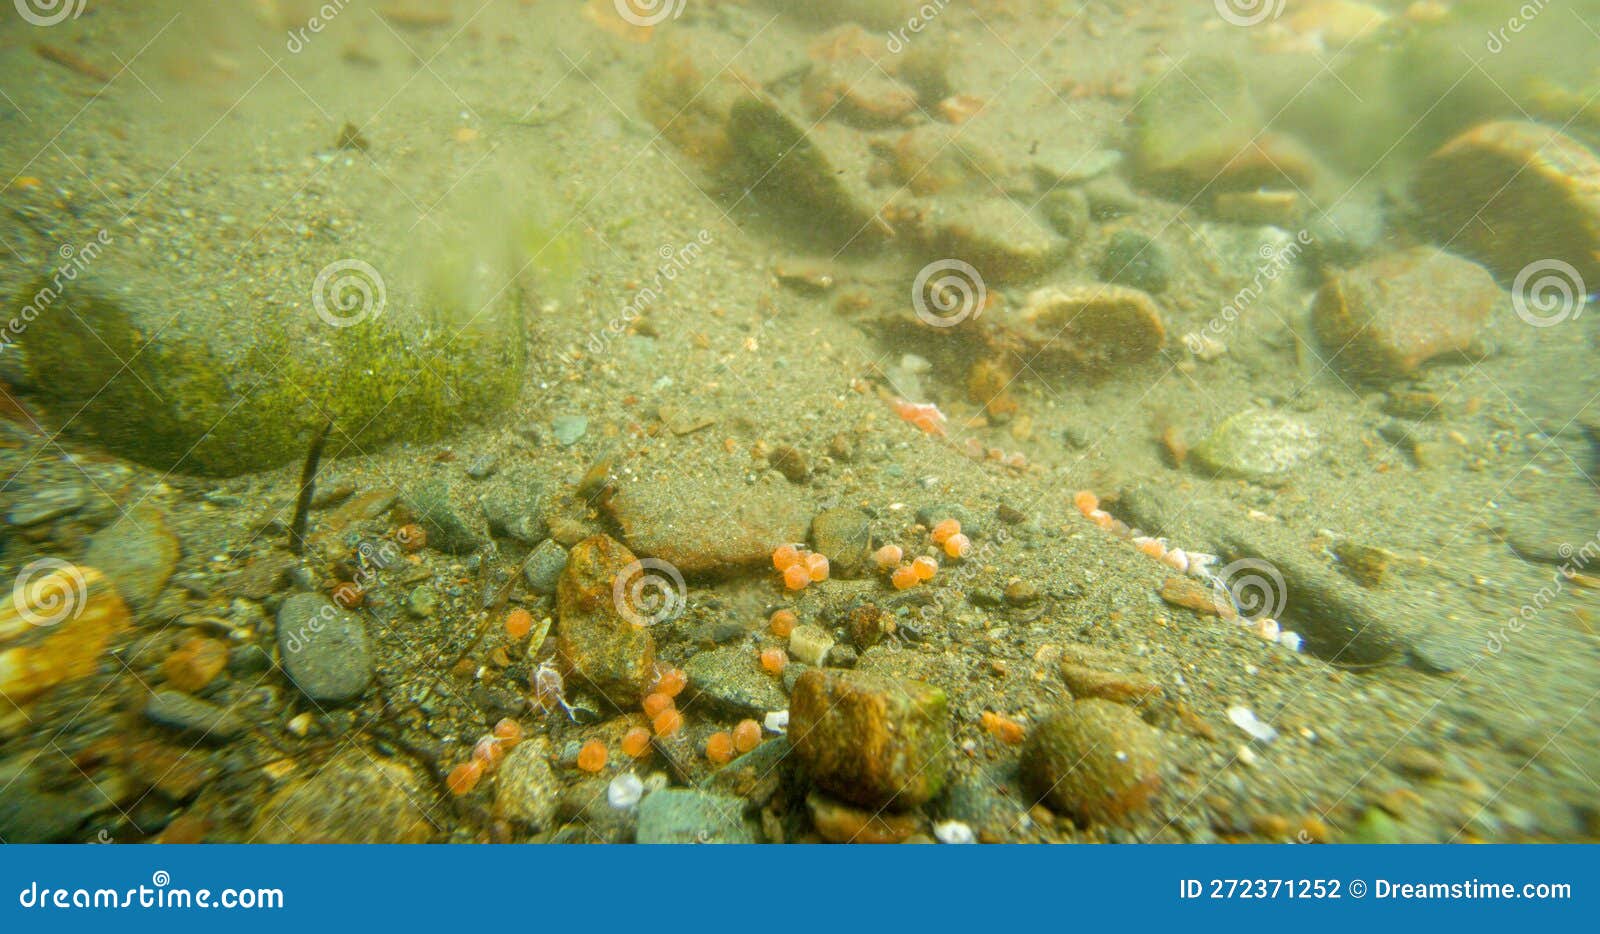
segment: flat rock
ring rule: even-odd
[[[243,733],[247,727],[242,721],[225,709],[176,690],[158,690],[149,697],[144,709],[145,717],[155,723],[213,743],[226,741]]]
[[[436,794],[425,790],[413,770],[395,759],[377,758],[367,751],[351,749],[341,753],[320,769],[308,771],[306,777],[293,780],[262,806],[251,838],[261,843],[347,843],[386,844],[430,842],[436,832],[423,807],[434,800]]]
[[[953,258],[972,265],[986,284],[1014,283],[1034,279],[1062,264],[1070,253],[1072,245],[1034,217],[1024,206],[1002,196],[976,196],[961,198],[944,198],[922,204],[909,233],[924,245],[922,260],[928,262]]]
[[[637,839],[640,844],[692,843],[753,844],[761,841],[751,822],[743,818],[746,802],[741,798],[701,791],[667,788],[648,794],[639,804]]]
[[[1152,297],[1141,290],[1119,285],[1104,284],[1040,289],[1030,294],[1022,311],[1004,320],[996,340],[1000,349],[1013,351],[1030,361],[1030,368],[1050,378],[1075,373],[1106,375],[1122,371],[1155,355],[1165,343],[1165,331],[1159,309]]]
[[[364,622],[358,617],[340,609],[320,594],[300,593],[288,597],[278,611],[276,629],[281,664],[292,681],[308,697],[320,703],[341,703],[355,699],[364,693],[372,678],[374,665]]]
[[[762,720],[768,712],[785,709],[788,701],[777,680],[762,670],[755,653],[746,646],[732,645],[695,653],[684,665],[692,700],[731,717]]]
[[[725,575],[770,566],[771,554],[779,545],[805,541],[811,514],[787,482],[769,473],[750,484],[741,476],[666,469],[625,483],[606,504],[631,549],[637,553],[669,562],[682,574],[708,576]]]
[[[943,788],[948,767],[948,701],[942,689],[912,680],[893,681],[867,672],[812,669],[799,677],[790,700],[790,739],[795,752],[818,786],[848,801],[874,808],[909,809],[934,797]]]
[[[535,831],[549,827],[554,819],[563,786],[549,764],[550,745],[541,737],[519,743],[508,753],[496,773],[493,810],[496,818],[517,822]]]
[[[836,843],[891,844],[903,842],[919,830],[922,822],[915,816],[874,809],[865,809],[814,790],[805,800],[816,832],[826,841]]]
[[[402,495],[400,506],[422,526],[426,533],[428,546],[439,551],[452,554],[469,554],[487,546],[488,540],[481,528],[467,518],[452,502],[447,485],[442,480],[434,480],[419,485]]]
[[[179,542],[167,526],[163,513],[152,504],[143,504],[132,509],[116,522],[95,534],[90,541],[85,563],[104,572],[127,602],[137,611],[149,608],[176,568],[180,553]]]
[[[1241,478],[1261,482],[1279,479],[1306,463],[1320,448],[1318,433],[1302,419],[1278,410],[1252,409],[1237,413],[1225,420],[1191,451],[1192,463],[1201,470],[1217,475]]]

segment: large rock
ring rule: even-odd
[[[809,770],[816,785],[841,798],[872,808],[908,809],[934,798],[943,788],[948,768],[948,701],[942,689],[916,681],[894,682],[866,672],[812,669],[799,676],[790,699],[790,739],[797,757]]]
[[[1431,236],[1486,264],[1501,279],[1511,281],[1526,265],[1546,259],[1570,263],[1591,291],[1600,285],[1600,158],[1582,143],[1549,126],[1521,121],[1497,121],[1481,124],[1455,137],[1426,159],[1419,168],[1413,186],[1420,221]]]
[[[96,533],[91,540],[85,560],[88,564],[101,570],[112,580],[120,594],[138,611],[153,603],[175,568],[180,556],[179,542],[167,526],[162,512],[152,504],[143,504],[127,512],[118,521]]]
[[[288,597],[279,609],[276,622],[278,648],[283,669],[299,689],[310,699],[319,703],[337,704],[352,700],[364,693],[373,676],[374,664],[363,619],[339,608],[320,594],[300,593]]]
[[[638,559],[625,546],[606,535],[596,535],[574,544],[557,586],[558,620],[556,626],[557,652],[565,667],[572,672],[571,687],[591,687],[621,708],[636,705],[654,677],[654,641],[648,630],[627,616],[617,602],[615,588],[619,577],[625,575]],[[624,581],[624,601],[628,587]]]
[[[671,465],[654,474],[641,476],[622,485],[606,504],[629,546],[638,553],[669,562],[683,575],[725,575],[770,565],[771,552],[781,544],[804,542],[809,525],[810,513],[788,483],[768,473],[751,485],[735,474],[696,473]]]
[[[1323,348],[1338,369],[1357,378],[1390,379],[1411,376],[1424,363],[1438,356],[1467,351],[1503,295],[1489,273],[1477,264],[1431,247],[1416,247],[1374,259],[1331,277],[1318,293],[1312,312],[1314,329]]]
[[[1022,778],[1033,798],[1085,822],[1120,822],[1131,812],[1143,806],[1160,786],[1160,746],[1155,732],[1127,708],[1106,700],[1082,700],[1059,709],[1031,728],[1022,751],[1020,765]]]
[[[263,805],[250,839],[264,843],[357,843],[374,844],[425,843],[434,837],[435,829],[423,807],[434,799],[410,768],[396,760],[376,758],[361,750],[346,750],[320,769],[308,770],[306,777],[293,780]]]
[[[96,674],[106,653],[133,624],[128,608],[111,584],[96,569],[43,559],[24,566],[14,583],[11,599],[0,601],[0,692],[8,701],[0,711],[0,738],[30,725],[28,714],[33,702],[56,687]]]
[[[1165,342],[1165,331],[1156,302],[1143,291],[1119,285],[1104,284],[1038,289],[1029,295],[1025,306],[1018,314],[1003,320],[990,337],[997,349],[1013,351],[1029,362],[1029,368],[1049,378],[1081,373],[1099,377],[1122,371],[1155,355]]]

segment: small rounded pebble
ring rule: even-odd
[[[615,777],[609,784],[607,790],[608,805],[617,810],[628,810],[637,805],[644,795],[644,784],[633,772],[623,772]]]
[[[1074,504],[1081,514],[1088,516],[1099,510],[1099,500],[1095,494],[1087,490],[1078,490],[1074,496]]]
[[[761,742],[761,727],[754,719],[745,719],[738,723],[733,732],[733,741],[735,749],[742,754],[752,750]]]
[[[530,613],[525,609],[519,607],[512,610],[506,616],[504,625],[507,633],[512,639],[520,639],[526,637],[531,630],[533,621]]]
[[[772,634],[779,638],[787,638],[792,632],[797,622],[797,617],[791,610],[781,609],[772,614],[769,621],[769,628]]]
[[[674,708],[661,711],[652,720],[652,726],[657,737],[666,738],[674,735],[682,728],[683,720],[682,714]]]
[[[961,523],[957,520],[952,518],[939,521],[931,531],[931,540],[936,544],[943,544],[953,536],[961,533]]]
[[[903,558],[903,550],[897,545],[889,544],[881,547],[874,553],[874,560],[879,570],[887,570],[898,566]]]
[[[799,551],[794,545],[784,544],[773,551],[772,558],[774,566],[778,571],[785,571],[802,559]]]
[[[787,654],[782,649],[770,648],[763,651],[760,656],[760,662],[763,669],[770,674],[780,674],[786,666],[788,661]]]
[[[958,532],[946,539],[943,543],[943,548],[947,556],[954,559],[964,558],[970,552],[971,542],[967,536]]]
[[[583,744],[577,758],[577,765],[579,769],[592,773],[597,773],[605,767],[607,759],[607,750],[605,744],[597,739],[591,739]]]
[[[426,546],[427,538],[425,529],[420,525],[413,523],[401,526],[397,531],[395,536],[404,551],[413,553],[421,550]]]
[[[734,753],[734,742],[732,737],[728,732],[722,731],[713,734],[707,739],[705,753],[708,760],[717,765],[722,765],[732,760]]]
[[[643,699],[642,708],[647,717],[654,718],[664,711],[675,707],[675,700],[666,694],[657,692],[648,695]]]
[[[624,736],[621,742],[621,748],[624,754],[636,759],[644,756],[650,750],[650,732],[642,727],[636,727],[629,730]]]
[[[802,562],[797,561],[783,570],[783,578],[785,587],[790,590],[798,590],[802,589],[811,582],[811,574],[809,568]]]
[[[991,712],[987,711],[982,714],[981,721],[985,729],[996,738],[1010,745],[1020,745],[1026,737],[1026,732],[1022,725],[1010,718]]]
[[[908,564],[897,567],[891,576],[891,584],[898,590],[908,589],[916,585],[921,580],[914,566]]]
[[[937,574],[938,564],[933,558],[926,556],[920,556],[913,560],[911,566],[918,581],[926,581],[931,580]]]

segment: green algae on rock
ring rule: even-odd
[[[848,801],[874,808],[910,809],[933,798],[943,789],[948,769],[948,702],[943,689],[917,681],[892,682],[877,675],[857,671],[812,669],[799,676],[790,699],[790,737],[795,752],[820,787]]]

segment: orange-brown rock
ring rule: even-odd
[[[1007,322],[1003,332],[1034,371],[1051,377],[1062,371],[1083,371],[1099,375],[1108,374],[1152,357],[1165,341],[1165,331],[1155,300],[1142,290],[1116,285],[1102,284],[1037,290],[1029,296],[1026,305],[1013,322]]]
[[[169,685],[179,690],[192,693],[202,690],[226,667],[228,656],[227,646],[218,640],[205,637],[196,637],[188,640],[163,661],[162,671]]]
[[[20,574],[11,599],[0,601],[0,693],[9,701],[0,717],[0,735],[23,723],[17,711],[27,712],[29,703],[57,686],[91,675],[99,669],[105,652],[131,627],[131,618],[126,605],[105,577],[96,569],[60,562],[27,565]]]
[[[596,690],[619,707],[631,707],[644,695],[654,675],[654,641],[647,628],[638,624],[638,613],[629,618],[627,602],[632,597],[628,571],[637,559],[624,545],[604,534],[584,539],[572,547],[557,586],[556,648],[563,665],[573,674],[567,681],[569,688]],[[618,581],[623,585],[619,596]]]

